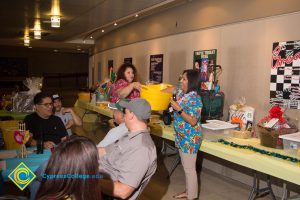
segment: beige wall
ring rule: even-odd
[[[116,67],[123,62],[124,57],[133,57],[133,63],[137,66],[140,80],[144,82],[148,80],[149,72],[149,56],[153,54],[164,54],[164,68],[163,81],[174,84],[182,70],[186,68],[192,68],[193,54],[194,50],[217,49],[218,53],[217,60],[217,64],[221,65],[223,69],[223,73],[220,77],[221,90],[225,93],[225,101],[224,114],[226,115],[228,111],[228,107],[239,97],[246,97],[247,104],[256,108],[255,120],[257,121],[267,114],[270,107],[269,103],[269,95],[272,42],[295,40],[300,40],[300,29],[297,25],[300,19],[300,12],[293,13],[235,23],[187,32],[149,40],[137,42],[100,52],[94,55],[95,64],[101,62],[103,66],[107,66],[107,60],[113,59]],[[300,119],[300,110],[289,110],[285,113],[292,117]],[[102,79],[107,73],[107,67],[102,67]],[[123,41],[119,38],[116,38],[116,43]],[[94,51],[103,44],[98,43]],[[296,4],[295,1],[284,1],[286,2]],[[190,8],[191,12],[195,8]],[[256,9],[260,10],[259,5]]]
[[[187,0],[185,4],[161,12],[152,16],[143,18],[143,15],[140,15],[140,20],[125,26],[119,28],[112,32],[106,34],[97,40],[94,51],[96,53],[113,48],[142,41],[181,33],[213,27],[255,19],[278,15],[288,13],[295,12],[300,10],[300,0]],[[122,26],[121,22],[118,26]]]

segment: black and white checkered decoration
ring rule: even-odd
[[[270,103],[273,105],[279,105],[286,108],[296,109],[300,109],[300,41],[288,41],[286,42],[279,42],[273,43],[272,62],[271,72],[270,87]]]

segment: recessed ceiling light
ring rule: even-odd
[[[104,33],[105,32],[103,28],[101,32]]]
[[[76,49],[79,51],[81,51],[81,49],[79,48]]]
[[[90,39],[93,39],[93,36],[90,36]]]
[[[119,25],[115,22],[114,25],[115,26]]]
[[[56,49],[52,50],[55,52],[58,52],[58,50]]]
[[[136,14],[135,13],[135,17],[138,17],[140,15]]]

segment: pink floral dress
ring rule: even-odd
[[[131,83],[129,83],[125,80],[123,79],[119,79],[119,80],[115,82],[112,88],[111,97],[111,102],[115,103],[116,102],[120,99],[119,95],[117,93],[118,90],[126,87]],[[125,98],[129,99],[133,99],[141,97],[140,96],[140,92],[138,90],[134,89],[133,89],[131,93]]]

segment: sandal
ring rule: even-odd
[[[173,198],[178,199],[188,198],[187,197],[187,195],[185,191],[184,192],[174,195]]]

